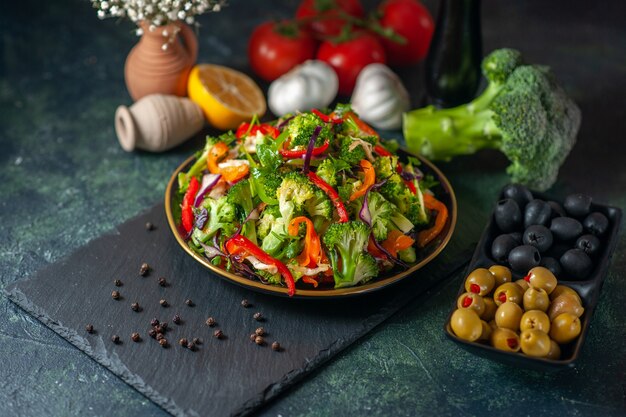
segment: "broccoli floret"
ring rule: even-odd
[[[288,243],[290,238],[284,218],[278,216],[271,226],[269,231],[262,241],[261,247],[265,252],[274,257],[278,257]]]
[[[296,212],[300,212],[305,202],[314,197],[314,187],[307,177],[297,172],[292,172],[285,175],[276,193],[278,199],[280,212],[287,225],[291,220]]]
[[[282,182],[283,176],[277,171],[255,167],[250,169],[250,179],[259,198],[264,202],[268,204],[277,204],[278,202],[276,192]]]
[[[392,220],[397,227],[404,233],[408,233],[415,225],[424,225],[428,224],[428,216],[422,203],[421,190],[417,189],[417,194],[413,194],[400,175],[394,172],[379,192],[389,201],[394,204],[397,208],[393,213]]]
[[[315,146],[318,147],[324,144],[325,141],[329,141],[334,136],[330,126],[313,113],[301,113],[294,117],[289,123],[287,127],[291,138],[290,145],[291,148],[295,148],[302,149],[307,147],[314,132],[319,125],[321,129],[315,141]]]
[[[337,187],[339,173],[345,170],[350,169],[350,164],[343,160],[333,158],[329,156],[323,160],[321,164],[317,167],[316,174],[326,182],[333,187]]]
[[[372,136],[370,137],[360,138],[344,135],[338,135],[339,143],[339,151],[338,149],[339,158],[352,166],[358,165],[360,160],[365,159],[372,159],[368,157],[373,155],[372,150],[373,146],[376,142],[377,138]]]
[[[245,179],[234,184],[229,190],[226,196],[228,202],[232,204],[236,208],[237,217],[240,222],[244,221],[254,208],[254,204],[252,198],[252,192],[249,180]],[[241,233],[246,237],[256,244],[257,240],[255,222],[253,221],[248,221],[243,225]]]
[[[332,203],[325,193],[317,187],[314,191],[314,196],[306,201],[304,204],[304,209],[309,215],[312,218],[319,216],[331,219],[333,214],[333,207]]]
[[[205,198],[201,206],[207,213],[207,221],[202,229],[195,227],[191,238],[195,245],[200,247],[199,243],[205,243],[211,239],[220,230],[222,230],[222,234],[229,235],[233,234],[236,228],[234,223],[236,219],[236,209],[234,205],[227,201],[227,197],[223,196],[218,199],[209,198]]]
[[[328,249],[329,256],[333,269],[335,284],[335,288],[354,286],[361,282],[365,282],[378,275],[379,271],[375,259],[364,250],[366,246],[369,238],[370,231],[366,224],[356,221],[351,221],[344,223],[335,223],[330,226],[323,239],[325,245]]]
[[[370,214],[373,234],[376,240],[381,241],[387,238],[390,228],[394,228],[391,219],[397,208],[387,201],[382,195],[377,192],[370,191],[368,194],[368,206]]]
[[[431,106],[404,114],[404,134],[408,148],[432,159],[447,160],[457,155],[471,154],[482,148],[495,148],[503,152],[512,163],[507,169],[514,182],[519,182],[538,190],[545,190],[555,182],[559,169],[575,143],[581,119],[580,110],[557,83],[549,69],[538,65],[523,65],[520,52],[510,49],[501,49],[493,52],[483,60],[482,67],[489,84],[482,94],[470,103],[454,108],[438,110]]]
[[[380,181],[393,175],[396,171],[398,160],[397,156],[382,156],[375,159],[373,164],[376,175],[376,180]]]
[[[270,232],[272,227],[277,220],[281,215],[279,209],[277,205],[268,205],[263,211],[257,223],[257,237],[262,240],[266,238]]]

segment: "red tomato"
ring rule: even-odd
[[[338,36],[346,22],[340,16],[340,11],[348,15],[360,18],[364,18],[365,12],[359,0],[303,0],[297,10],[296,15],[296,19],[316,19],[309,24],[314,33],[320,36]]]
[[[370,63],[386,63],[385,52],[381,44],[375,36],[366,32],[355,32],[350,39],[342,42],[336,43],[329,41],[324,41],[320,47],[317,54],[317,59],[321,60],[329,64],[336,71],[339,81],[339,93],[343,95],[350,95],[355,85],[356,79],[361,70]]]
[[[416,63],[424,59],[427,54],[430,43],[434,30],[434,22],[432,17],[427,8],[421,4],[418,0],[387,0],[378,7],[381,14],[380,23],[383,27],[392,29],[408,41],[404,44],[400,44],[387,39],[381,39],[387,55],[388,62],[392,65],[402,66]]]
[[[260,77],[267,81],[273,81],[297,65],[307,60],[315,57],[317,42],[309,31],[299,28],[295,25],[286,23],[265,22],[257,27],[251,36],[248,46],[248,57],[253,71]]]

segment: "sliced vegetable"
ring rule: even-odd
[[[419,248],[423,248],[442,232],[448,217],[448,212],[447,207],[443,203],[436,199],[431,194],[424,193],[423,196],[424,200],[424,204],[427,209],[437,211],[437,215],[435,219],[435,223],[433,227],[419,232],[417,236],[417,243]]]
[[[364,195],[367,191],[375,182],[375,171],[372,165],[369,161],[364,159],[359,162],[364,174],[363,184],[350,196],[349,201],[353,201],[358,198]]]
[[[192,177],[190,181],[189,186],[183,198],[182,207],[181,219],[184,230],[188,233],[193,229],[194,220],[193,207],[194,200],[199,189],[200,185],[196,177]]]
[[[282,156],[287,159],[301,158],[305,156],[307,151],[306,149],[296,150],[280,149],[279,151]],[[324,144],[318,147],[314,147],[311,153],[312,156],[317,156],[325,152],[329,148],[329,143],[325,142]]]
[[[408,236],[407,236],[398,230],[392,230],[389,234],[386,240],[382,242],[382,247],[390,254],[395,258],[399,257],[398,256],[398,251],[406,249],[412,246],[416,242]]]
[[[198,207],[202,202],[206,194],[212,190],[221,178],[221,174],[208,174],[203,176],[202,183],[198,192],[194,200],[193,206]]]
[[[291,220],[288,227],[288,233],[292,236],[297,236],[299,231],[299,227],[301,223],[306,223],[306,233],[303,251],[301,253],[296,259],[299,265],[309,267],[309,268],[317,266],[322,255],[322,251],[319,237],[315,231],[313,223],[310,219],[304,216],[300,216]]]
[[[239,139],[243,137],[248,135],[252,136],[256,136],[258,132],[262,133],[264,135],[269,135],[275,139],[279,136],[280,132],[277,128],[271,125],[267,124],[263,124],[251,125],[250,123],[244,122],[238,128],[235,134],[236,138]]]
[[[227,240],[225,245],[227,253],[232,256],[244,258],[248,256],[253,256],[261,262],[265,264],[275,266],[282,277],[288,289],[289,296],[293,296],[295,293],[295,281],[290,271],[283,263],[269,255],[244,236],[240,234],[237,234]]]
[[[326,193],[335,207],[337,211],[339,218],[339,223],[344,223],[348,221],[349,217],[346,209],[337,192],[328,184],[313,172],[309,171],[307,175],[312,182],[319,188]]]
[[[227,156],[230,149],[228,145],[221,141],[214,144],[211,148],[208,154],[207,159],[207,166],[210,172],[214,174],[220,173],[218,163]]]
[[[311,136],[306,152],[304,160],[303,173],[307,173],[309,170],[310,163],[313,151],[315,146],[315,142],[320,133],[322,129],[322,126],[317,126]]]

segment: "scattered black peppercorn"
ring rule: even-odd
[[[253,316],[253,318],[257,321],[263,321],[264,319],[261,313],[260,312],[256,312]]]
[[[264,345],[265,344],[264,339],[262,336],[257,336],[255,339],[255,343],[260,346]]]
[[[168,323],[167,322],[164,322],[160,323],[160,331],[163,332],[167,331],[168,325]]]
[[[157,318],[153,318],[150,323],[152,327],[153,326],[154,328],[154,326],[158,326],[159,324],[159,320]]]
[[[150,267],[147,263],[143,262],[141,266],[139,272],[141,276],[146,276],[148,273],[150,269]]]
[[[162,307],[166,307],[168,306],[168,302],[164,299],[161,299],[159,302],[159,303]]]
[[[178,343],[179,343],[179,345],[183,347],[187,347],[188,343],[188,340],[185,338],[181,338]]]
[[[121,280],[117,279],[115,280],[114,281],[114,285],[117,287],[121,287],[123,284]]]
[[[154,226],[151,222],[147,222],[145,225],[145,227],[147,231],[151,231],[154,230],[155,227]]]
[[[167,281],[164,277],[160,277],[162,278],[159,278],[158,283],[161,287],[166,287],[168,285]]]
[[[214,327],[216,324],[216,322],[214,318],[213,317],[209,317],[208,319],[207,317],[206,324],[210,327]]]
[[[164,339],[165,338],[163,334],[161,333],[157,333],[156,336],[156,340],[159,341]]]
[[[113,299],[118,300],[121,298],[120,292],[115,290],[113,292],[112,290],[111,296]]]
[[[131,338],[134,342],[138,342],[142,339],[141,338],[139,334],[139,333],[135,332],[131,334]]]
[[[276,341],[274,341],[271,346],[272,350],[276,351],[280,351],[281,349],[280,343]]]
[[[155,338],[156,338],[157,332],[155,329],[150,329],[148,333],[150,337]]]
[[[194,343],[192,342],[187,345],[188,350],[195,351],[196,347]]]
[[[186,299],[185,302],[186,305],[191,307],[195,305],[194,304],[192,300],[190,299]]]
[[[91,324],[87,324],[85,327],[86,331],[91,334],[92,333],[94,333],[94,326]]]
[[[115,344],[119,344],[120,342],[120,337],[117,335],[113,335],[111,338],[112,342]]]
[[[178,314],[174,315],[174,316],[172,320],[175,324],[180,324],[182,320],[181,321],[181,317]]]
[[[263,327],[260,327],[255,330],[255,334],[258,336],[262,336],[266,334],[266,333]]]
[[[219,339],[223,338],[224,335],[223,334],[222,330],[219,329],[215,331],[213,335],[214,335],[215,338]]]
[[[254,342],[257,336],[255,333],[253,333],[250,335],[250,339],[253,343]]]
[[[196,337],[194,338],[192,339],[194,340],[192,340],[194,344],[198,345],[202,343],[201,339]]]
[[[159,340],[159,344],[163,347],[166,348],[168,346],[168,342],[167,339],[163,338],[164,339]]]
[[[139,303],[137,302],[135,302],[131,304],[131,309],[136,312],[138,312],[140,309]]]
[[[243,299],[241,302],[241,305],[245,308],[247,308],[251,306],[251,305],[247,299]]]

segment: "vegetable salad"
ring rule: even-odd
[[[316,110],[285,116],[272,123],[243,123],[237,130],[217,137],[208,137],[206,145],[188,171],[178,176],[179,191],[182,195],[180,229],[190,247],[218,267],[273,285],[287,286],[290,296],[296,292],[296,285],[302,288],[337,288],[353,286],[375,279],[381,272],[395,268],[407,268],[417,260],[417,253],[442,231],[448,216],[447,207],[435,198],[429,188],[436,184],[430,176],[424,176],[418,168],[419,160],[412,158],[402,163],[390,150],[392,142],[383,143],[376,132],[361,120],[348,106],[338,105],[334,111],[325,113]]]

